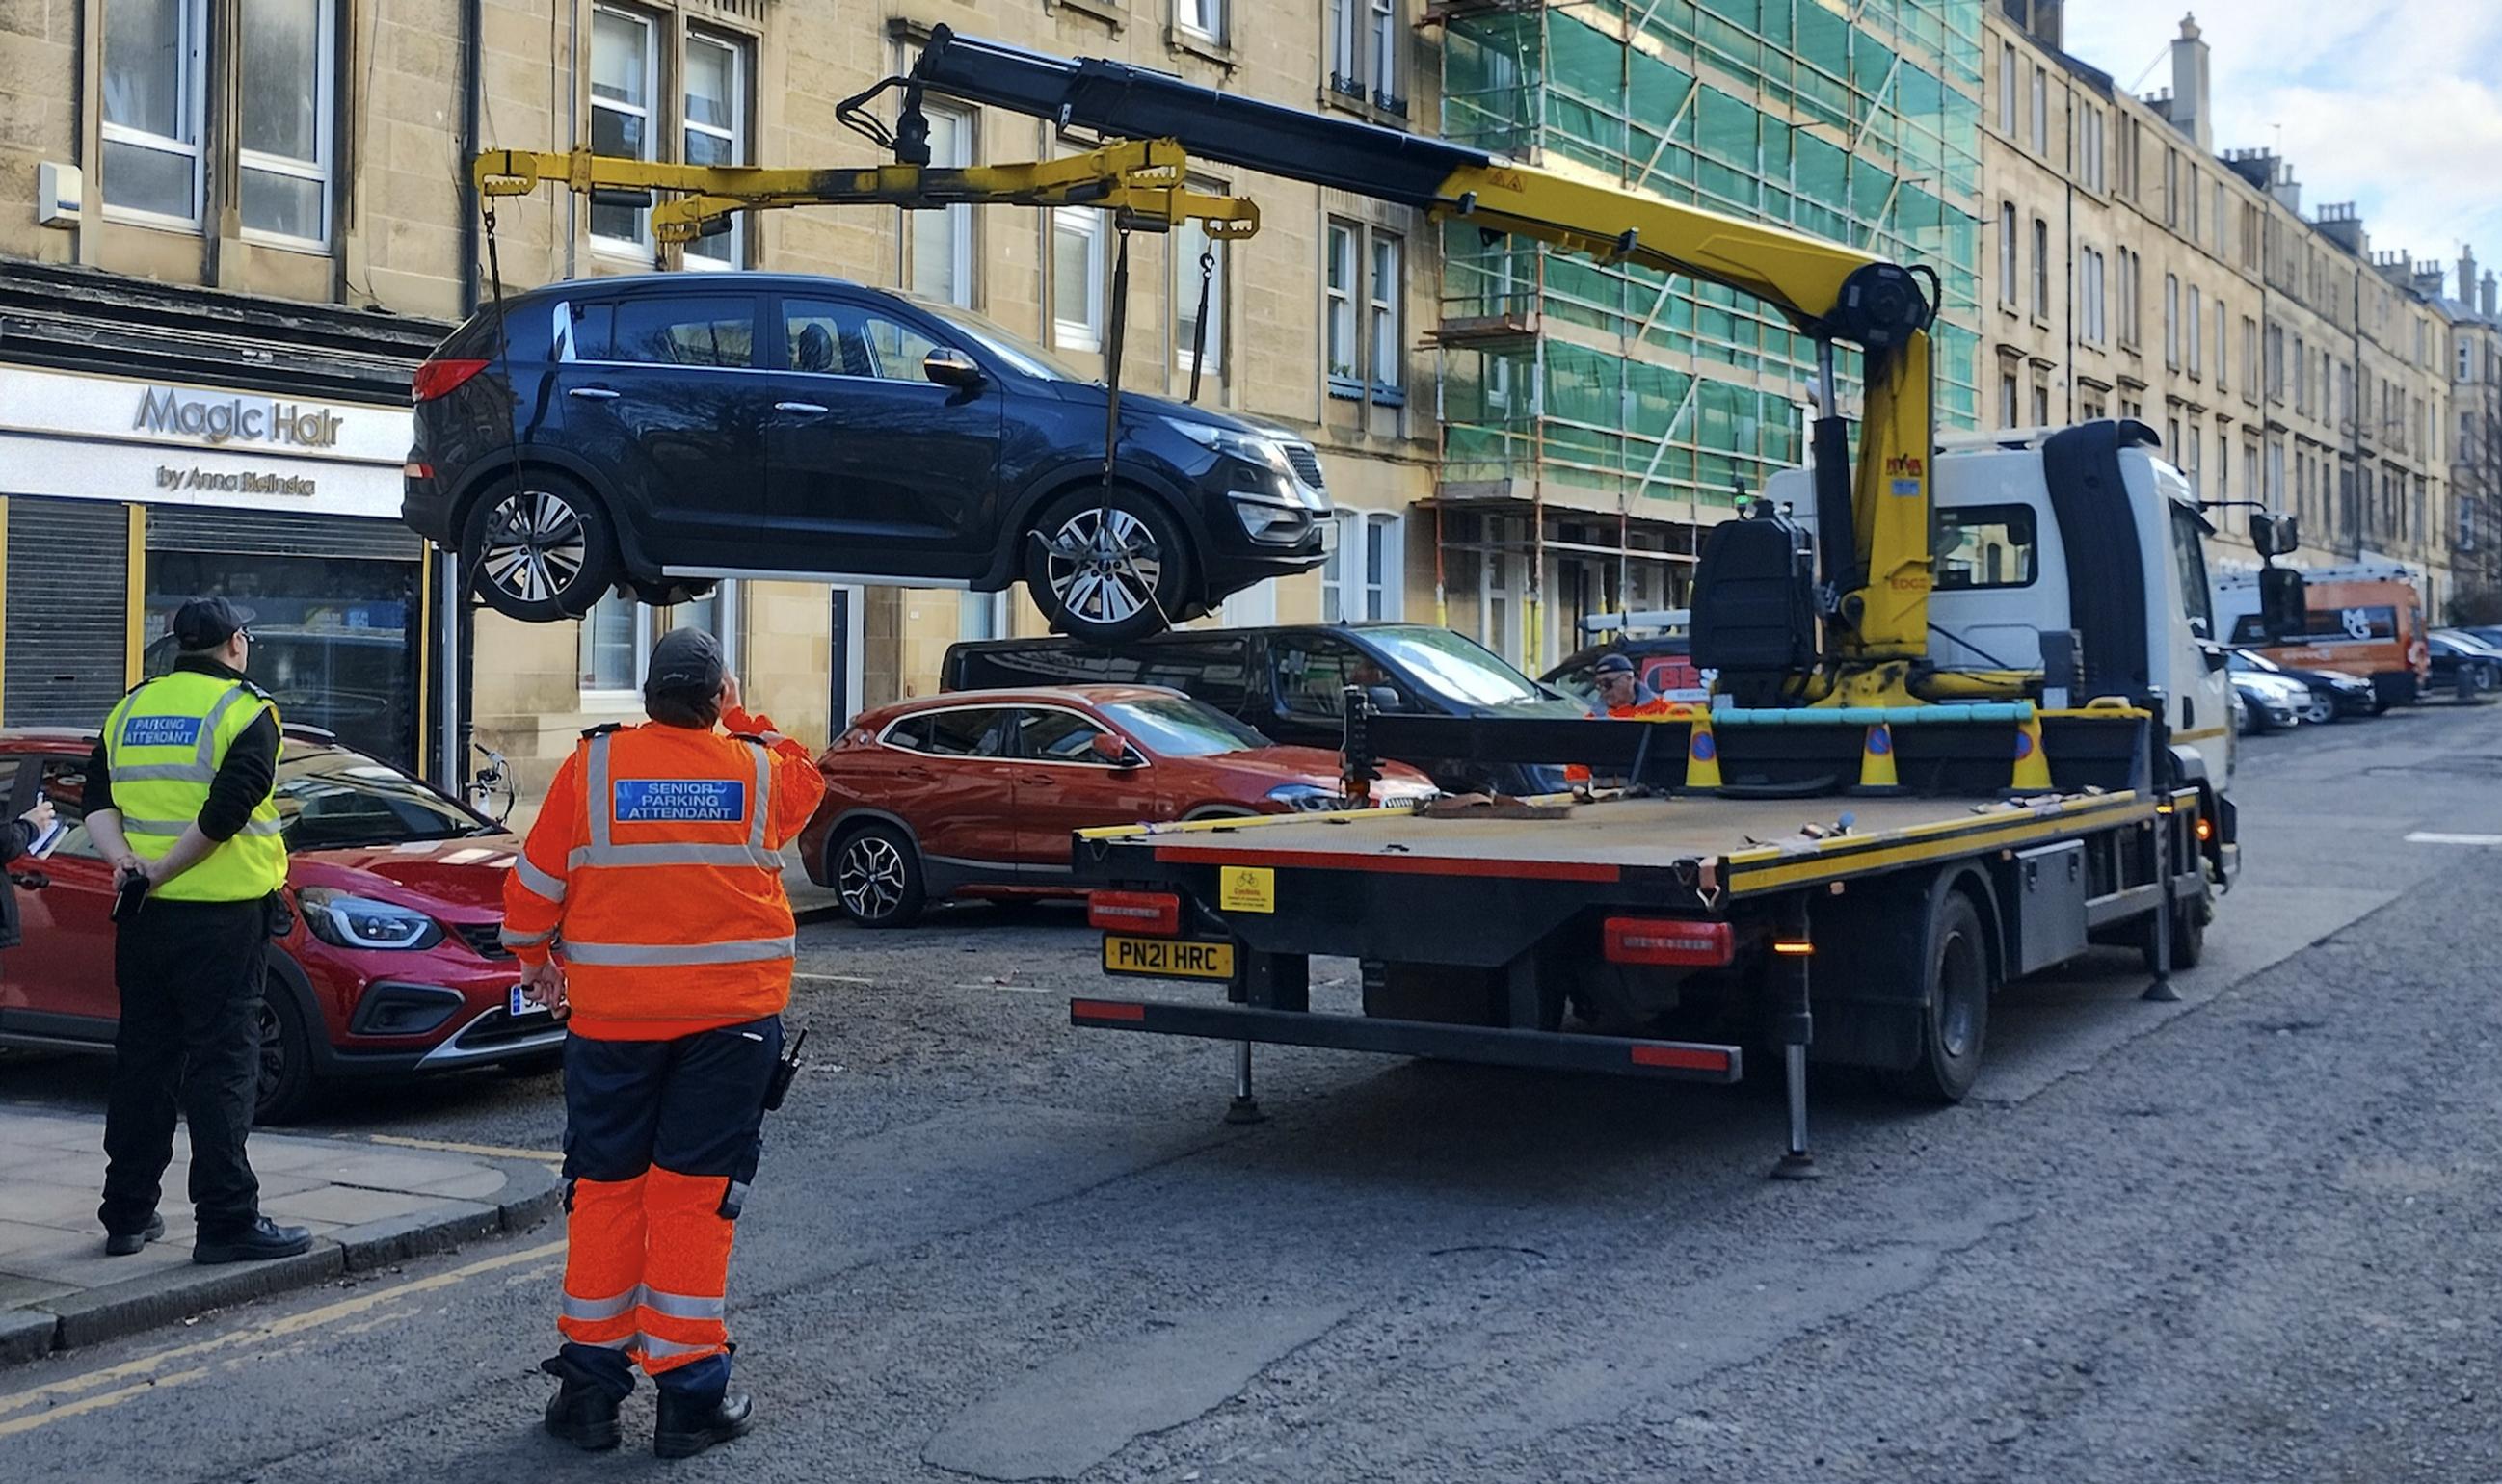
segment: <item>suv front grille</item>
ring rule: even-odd
[[[1316,489],[1326,489],[1320,462],[1316,452],[1306,444],[1289,443],[1284,446],[1289,460],[1303,483]]]
[[[500,943],[501,923],[469,923],[453,925],[454,928],[462,940],[481,957],[490,960],[501,960],[513,957],[512,952]]]

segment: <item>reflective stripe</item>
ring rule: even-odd
[[[586,768],[586,787],[591,838],[588,846],[569,853],[568,866],[664,865],[749,865],[779,873],[786,864],[778,853],[766,850],[771,757],[762,747],[756,748],[755,768],[756,792],[752,798],[749,839],[745,847],[725,845],[659,844],[615,845],[611,819],[615,806],[610,788],[610,744],[613,732],[591,738]]]
[[[555,902],[563,902],[567,888],[565,881],[539,868],[524,855],[516,854],[512,868],[524,887],[542,897]]]
[[[123,833],[158,836],[180,836],[192,826],[195,821],[161,821],[133,819],[125,816],[122,822]],[[254,819],[248,821],[238,833],[242,835],[262,836],[283,835],[285,826],[283,821]]]
[[[517,933],[507,928],[499,930],[498,941],[505,948],[517,948],[534,946],[548,942],[555,937],[555,929],[536,933]]]
[[[568,939],[563,952],[568,962],[603,966],[682,966],[765,961],[795,959],[795,935],[776,938],[741,940],[695,944],[606,944]]]
[[[242,684],[238,683],[229,688],[213,705],[204,718],[197,743],[197,762],[200,767],[213,769],[217,761],[216,741],[220,725],[226,712],[248,694]]]
[[[639,1347],[647,1356],[665,1358],[693,1355],[705,1355],[721,1352],[727,1347],[721,1343],[685,1344],[647,1334],[641,1337]]]
[[[595,1348],[603,1348],[615,1350],[630,1350],[639,1347],[641,1336],[637,1333],[629,1333],[616,1338],[593,1340],[580,1339],[568,1334],[566,1338],[569,1343],[580,1344]]]
[[[755,790],[751,811],[752,817],[749,848],[761,854],[765,848],[770,796],[770,777],[771,755],[764,747],[757,747],[755,759]],[[779,871],[782,864],[777,855],[770,868]]]
[[[654,1290],[646,1286],[642,1293],[642,1304],[657,1314],[676,1319],[694,1320],[720,1320],[726,1317],[726,1299],[722,1298],[707,1298],[673,1294]]]
[[[155,782],[175,782],[214,784],[216,769],[208,764],[141,764],[113,770],[112,779],[118,783]]]
[[[781,855],[753,844],[657,843],[578,847],[567,856],[568,870],[588,866],[607,867],[637,866],[701,865],[758,868],[779,874],[785,863]]]
[[[610,815],[614,806],[609,788],[610,732],[592,737],[588,751],[586,785],[592,850],[604,850],[611,845]]]
[[[562,1294],[560,1312],[563,1318],[586,1322],[592,1322],[617,1318],[632,1311],[642,1298],[642,1290],[638,1286],[605,1298],[582,1298],[570,1293]]]
[[[785,735],[770,730],[760,734],[760,740],[768,747],[773,747],[789,740]]]

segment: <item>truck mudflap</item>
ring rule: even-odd
[[[1404,1021],[1245,1006],[1078,997],[1069,1002],[1072,1027],[1130,1030],[1245,1043],[1254,1042],[1420,1057],[1501,1065],[1591,1072],[1726,1085],[1743,1079],[1742,1050],[1736,1046]]]

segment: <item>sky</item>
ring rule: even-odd
[[[2502,270],[2502,0],[2067,0],[2065,49],[2140,95],[2171,85],[2170,49],[2184,11],[2193,11],[2210,49],[2215,150],[2275,147],[2292,165],[2307,215],[2325,203],[2357,202],[2374,253],[2402,251],[2453,267],[2462,243],[2475,249],[2480,266]]]

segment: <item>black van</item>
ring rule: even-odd
[[[1054,638],[964,642],[950,647],[941,665],[941,686],[948,690],[985,690],[1090,683],[1168,685],[1235,718],[1279,743],[1336,749],[1342,741],[1342,691],[1350,683],[1367,688],[1381,710],[1463,717],[1584,715],[1585,707],[1561,698],[1470,638],[1440,627],[1414,624],[1370,623],[1172,631],[1123,645],[1098,646]],[[1475,780],[1426,759],[1411,759],[1434,775],[1437,786],[1455,792],[1490,786],[1514,794],[1552,792],[1565,788],[1562,767],[1509,766]]]

